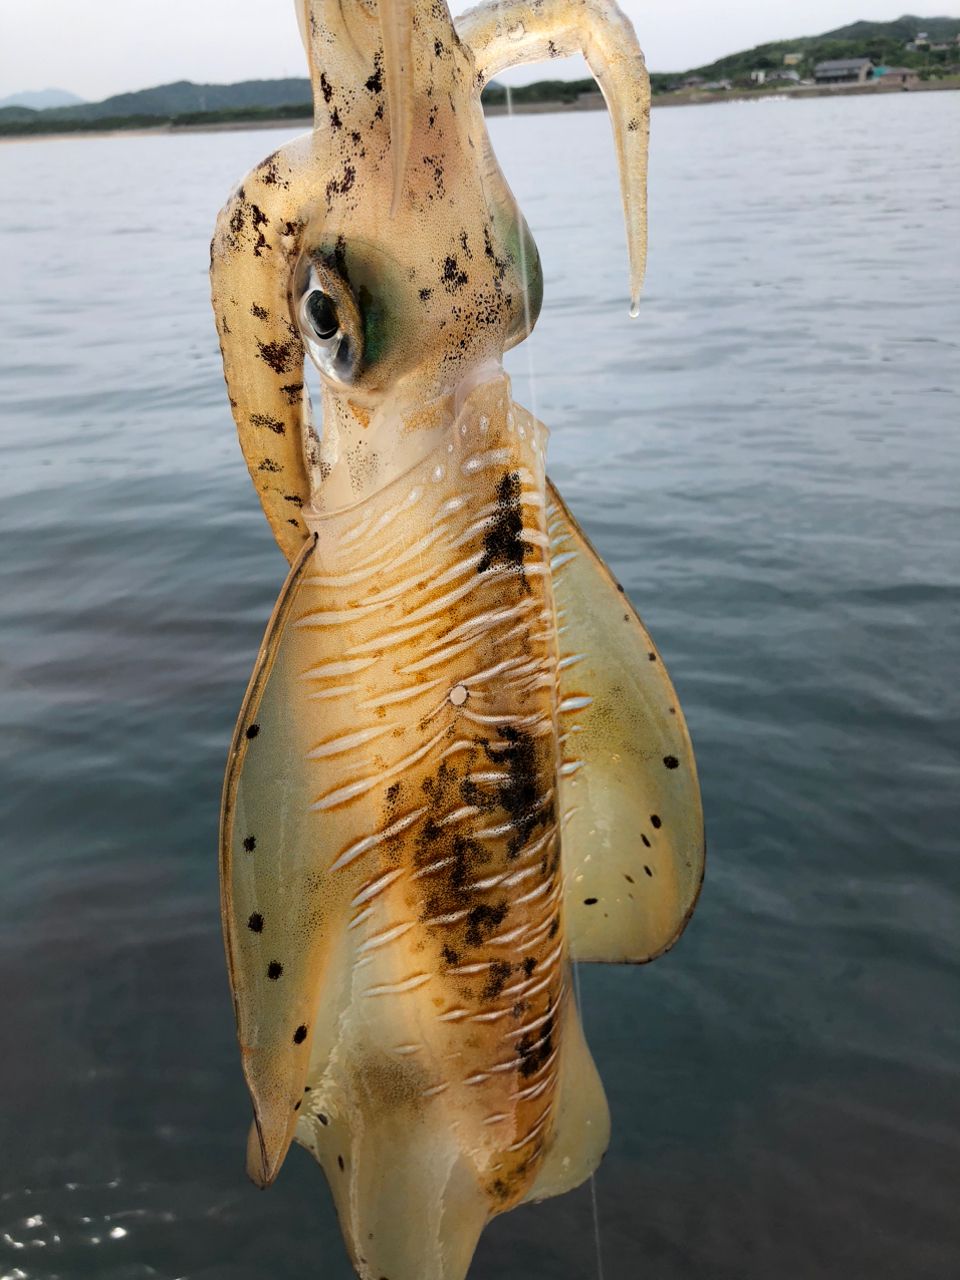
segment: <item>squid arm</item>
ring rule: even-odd
[[[645,268],[647,241],[646,193],[650,102],[649,74],[631,22],[611,0],[488,0],[456,18],[455,27],[460,40],[470,48],[475,61],[479,88],[500,72],[515,66],[582,53],[602,92],[611,117],[618,160],[629,257],[631,315],[636,316]]]
[[[304,428],[310,405],[304,383],[304,348],[290,312],[289,280],[300,249],[303,209],[309,205],[312,166],[310,145],[299,140],[276,152],[248,175],[231,196],[218,217],[211,249],[212,297],[231,406],[248,469],[277,542],[290,563],[295,559],[308,535],[300,512],[311,496],[303,446],[311,436]]]

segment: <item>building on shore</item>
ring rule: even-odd
[[[897,83],[904,88],[910,88],[919,83],[919,75],[916,69],[904,67],[891,67],[882,66],[875,68],[873,77],[876,81],[885,85]]]
[[[873,62],[868,58],[855,58],[851,59],[829,60],[817,64],[814,69],[814,77],[817,84],[838,84],[865,83],[873,76]]]

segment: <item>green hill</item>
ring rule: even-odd
[[[884,36],[906,43],[910,41],[920,32],[925,32],[935,43],[953,39],[960,30],[960,19],[943,17],[937,18],[922,18],[911,15],[905,15],[900,18],[886,23],[875,23],[867,21],[859,21],[824,34],[824,39],[856,40]]]
[[[812,75],[814,66],[823,60],[868,57],[878,64],[897,65],[933,70],[960,62],[960,47],[942,51],[908,51],[905,46],[920,32],[926,32],[934,42],[951,41],[960,33],[960,18],[919,18],[907,15],[892,22],[880,23],[863,21],[817,36],[781,40],[729,55],[709,64],[681,73],[652,75],[655,89],[664,90],[690,76],[697,76],[706,81],[728,79],[735,82],[749,80],[750,72],[758,69],[771,70],[783,67],[784,55],[794,53],[802,54],[802,61],[794,68],[804,77]]]
[[[181,81],[144,90],[115,95],[100,102],[46,110],[41,113],[44,120],[92,120],[129,115],[154,116],[160,119],[171,119],[186,113],[228,111],[246,108],[264,108],[311,103],[311,89],[309,80],[305,78],[274,80],[255,80],[226,85],[203,84]]]
[[[20,135],[145,126],[173,123],[178,125],[302,118],[312,115],[310,82],[304,77],[276,80],[257,80],[228,85],[200,84],[184,81],[113,96],[100,102],[36,110],[20,105],[0,107],[0,135]],[[922,18],[906,15],[890,23],[860,21],[820,35],[773,42],[727,56],[684,73],[654,73],[651,77],[655,93],[674,89],[688,77],[696,76],[706,82],[723,79],[749,85],[751,71],[783,68],[785,54],[800,54],[802,59],[795,69],[804,77],[811,76],[816,62],[837,58],[868,57],[877,63],[915,67],[924,76],[935,75],[960,64],[960,46],[952,45],[949,49],[908,51],[904,46],[922,31],[935,43],[954,40],[960,32],[960,18]],[[565,103],[597,88],[591,79],[571,81],[545,80],[512,89],[513,103]],[[493,82],[483,93],[485,104],[504,103],[506,88]]]

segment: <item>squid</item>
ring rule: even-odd
[[[268,157],[241,182],[218,217],[212,247],[212,295],[230,401],[245,459],[269,525],[290,567],[262,642],[229,751],[221,814],[221,911],[242,1063],[253,1106],[246,1170],[260,1187],[273,1183],[294,1140],[324,1168],[352,1263],[362,1280],[464,1280],[485,1223],[519,1204],[561,1194],[591,1177],[610,1139],[609,1109],[582,1028],[571,975],[576,962],[644,963],[666,951],[686,927],[703,874],[703,821],[692,744],[663,660],[637,614],[545,474],[546,428],[513,399],[502,356],[532,331],[544,290],[537,247],[493,154],[480,102],[481,88],[500,70],[539,59],[583,53],[607,101],[619,159],[634,312],[644,269],[649,83],[633,28],[611,0],[503,0],[451,18],[445,0],[299,0],[296,6],[316,102],[313,130]]]

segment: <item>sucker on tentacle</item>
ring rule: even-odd
[[[606,95],[618,149],[634,308],[643,273],[649,87],[631,24],[606,0],[487,3],[453,23],[442,0],[347,0],[336,6],[297,2],[314,92],[315,129],[271,156],[245,178],[219,216],[212,249],[213,303],[240,442],[268,521],[291,567],[263,640],[229,753],[221,825],[221,912],[244,1071],[253,1103],[247,1171],[262,1186],[274,1181],[294,1138],[324,1165],[353,1264],[363,1280],[463,1280],[484,1223],[518,1203],[562,1193],[591,1174],[608,1143],[608,1110],[571,993],[572,960],[645,962],[672,946],[693,910],[703,870],[703,829],[693,752],[674,692],[650,637],[545,475],[546,429],[513,401],[501,359],[536,323],[543,288],[537,249],[492,153],[478,96],[484,82],[509,64],[582,51]],[[312,403],[303,371],[308,356],[320,374],[319,403]]]

